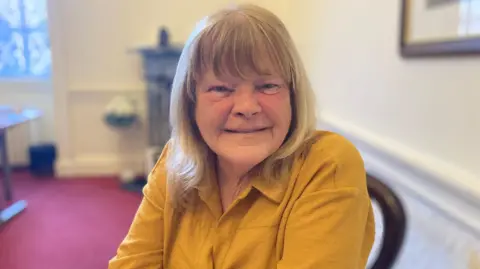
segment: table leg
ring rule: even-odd
[[[4,195],[4,199],[8,202],[11,202],[13,198],[10,177],[11,179],[11,169],[9,163],[7,151],[6,135],[6,131],[0,131],[0,158],[2,162],[3,178],[2,182],[3,182]]]
[[[2,162],[3,170],[3,175],[2,179],[4,192],[4,198],[7,203],[7,207],[3,208],[0,208],[0,225],[6,222],[12,218],[17,215],[25,209],[27,205],[26,201],[19,201],[9,205],[13,200],[12,188],[11,183],[11,168],[9,164],[8,156],[7,151],[6,134],[6,130],[0,130],[0,158]]]

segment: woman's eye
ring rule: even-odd
[[[267,84],[262,84],[259,88],[259,90],[267,94],[273,94],[278,92],[280,88],[280,85],[271,83],[265,83]]]
[[[233,89],[228,88],[224,86],[212,86],[214,87],[210,87],[208,91],[220,93],[229,93],[233,91]]]

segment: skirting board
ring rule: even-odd
[[[131,170],[137,174],[142,175],[145,173],[144,156],[119,156],[97,155],[90,156],[80,156],[73,159],[60,159],[56,165],[56,173],[60,178],[64,178],[80,176],[92,176],[115,175],[119,175],[126,170]]]
[[[324,114],[318,124],[319,128],[336,132],[344,136],[357,146],[365,162],[367,172],[380,178],[395,188],[401,188],[422,202],[430,206],[471,232],[471,233],[480,239],[480,179],[460,169],[425,156],[406,147],[375,134],[331,115]]]

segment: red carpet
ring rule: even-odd
[[[27,200],[28,206],[26,210],[6,224],[0,227],[0,269],[107,269],[108,260],[115,254],[116,249],[128,230],[130,224],[141,199],[140,194],[128,192],[119,188],[119,182],[113,178],[72,179],[66,180],[35,178],[26,173],[14,173],[14,194],[17,199]]]

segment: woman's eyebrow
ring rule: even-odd
[[[281,76],[277,75],[270,75],[266,76],[261,76],[253,81],[257,82],[262,82],[274,80],[283,80]]]

